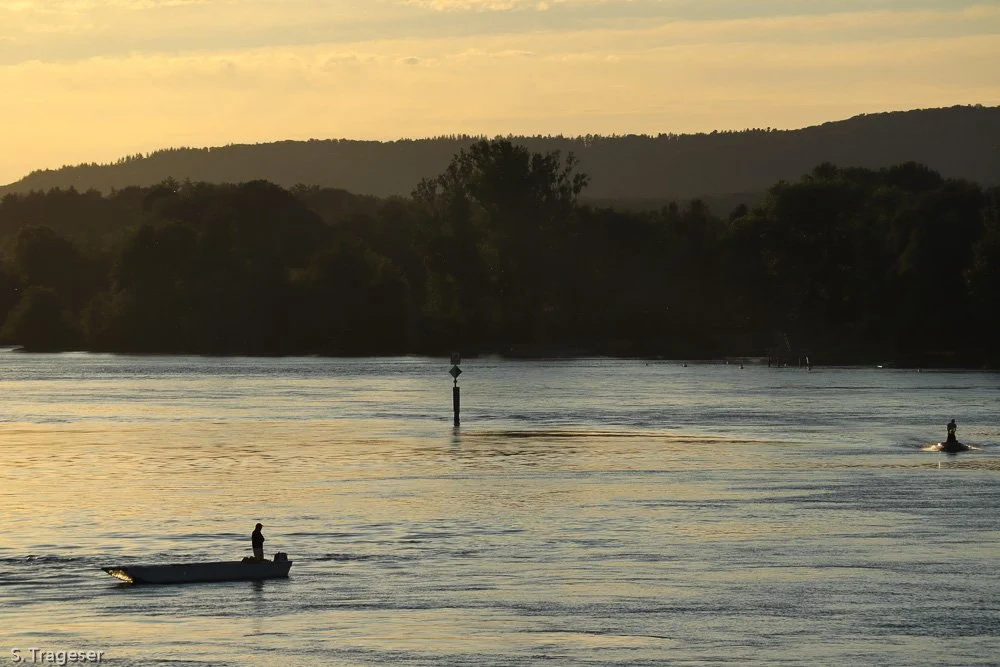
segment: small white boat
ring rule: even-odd
[[[287,577],[292,563],[284,553],[276,553],[274,560],[253,560],[198,563],[189,563],[154,565],[135,565],[103,567],[104,572],[129,583],[142,584],[160,584],[233,581],[251,581]]]

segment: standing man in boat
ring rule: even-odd
[[[956,438],[957,425],[953,417],[947,425],[947,442],[955,442]]]
[[[263,544],[265,539],[261,532],[262,527],[262,523],[257,523],[255,529],[251,535],[254,558],[257,560],[263,560],[264,556],[263,551]]]

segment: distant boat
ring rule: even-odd
[[[948,440],[950,441],[936,443],[923,448],[924,451],[934,451],[950,453],[952,454],[962,452],[979,449],[973,446],[966,445],[956,440]]]
[[[188,563],[157,565],[136,565],[103,567],[104,572],[129,583],[142,584],[160,584],[235,581],[252,581],[287,577],[292,563],[283,553],[276,553],[274,561],[264,560],[258,561],[254,560],[198,563]]]
[[[949,453],[953,453],[967,451],[973,448],[955,440],[949,440],[943,443],[939,443],[939,451],[943,451]]]

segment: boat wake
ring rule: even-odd
[[[470,430],[461,432],[461,437],[468,440],[481,439],[549,439],[553,440],[566,439],[576,440],[585,439],[636,439],[670,441],[685,443],[708,444],[764,444],[772,441],[764,438],[742,437],[734,437],[722,435],[698,435],[674,432],[617,430],[605,429],[565,429],[540,428],[528,430]]]
[[[961,443],[943,443],[939,442],[930,444],[921,448],[921,451],[955,453],[967,451],[979,451],[981,448],[970,445],[966,445]]]

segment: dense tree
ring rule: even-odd
[[[989,191],[987,202],[983,212],[983,233],[975,245],[970,265],[965,275],[969,289],[971,315],[962,333],[968,338],[979,342],[994,365],[1000,365],[1000,352],[996,345],[996,332],[1000,319],[1000,186]]]
[[[753,206],[735,206],[721,219],[701,200],[640,210],[592,206],[579,200],[587,181],[574,159],[500,140],[471,142],[435,177],[420,181],[411,198],[379,199],[326,188],[298,186],[289,191],[262,181],[227,186],[169,180],[147,188],[126,188],[105,196],[62,191],[6,196],[0,203],[0,275],[0,342],[41,350],[69,349],[226,354],[383,354],[413,352],[588,353],[687,357],[761,354],[777,344],[826,363],[887,359],[918,364],[998,364],[994,335],[1000,316],[1000,190],[948,178],[913,162],[879,170],[820,165],[795,182],[778,182]],[[99,211],[102,225],[77,227],[81,210]]]
[[[0,261],[0,327],[11,310],[16,305],[21,297],[21,289],[20,282],[16,276],[16,272],[4,262]]]
[[[593,181],[587,195],[598,199],[595,206],[636,207],[635,200],[646,200],[653,209],[674,200],[748,193],[745,204],[780,179],[794,180],[820,162],[879,168],[915,159],[950,177],[991,185],[1000,182],[1000,164],[996,159],[996,137],[1000,135],[1000,107],[962,106],[864,115],[797,130],[761,128],[696,134],[549,136],[521,136],[512,139],[533,153],[574,152]],[[289,189],[301,182],[376,196],[406,196],[420,179],[439,175],[456,153],[477,143],[478,137],[455,135],[426,139],[390,141],[313,140],[203,148],[170,148],[104,165],[86,164],[33,172],[17,183],[0,188],[0,195],[61,187],[96,188],[106,193],[130,185],[152,186],[169,177],[220,183],[266,179]],[[716,212],[726,214],[740,202],[726,200]]]
[[[575,172],[577,164],[571,153],[564,161],[558,152],[537,154],[503,139],[494,141],[480,141],[459,153],[439,177],[423,180],[414,192],[414,199],[423,206],[430,221],[433,247],[428,247],[438,273],[451,274],[452,280],[436,275],[436,297],[470,316],[473,322],[464,324],[463,331],[480,332],[501,322],[505,329],[494,333],[509,341],[525,342],[538,335],[542,314],[551,310],[560,292],[560,284],[566,276],[562,259],[575,212],[576,199],[588,181],[585,174]],[[487,297],[485,310],[473,302]]]
[[[50,351],[72,349],[81,343],[75,321],[67,311],[57,292],[53,288],[32,286],[25,291],[17,306],[9,313],[0,332],[0,341],[7,343],[14,342],[22,344],[28,351]]]

